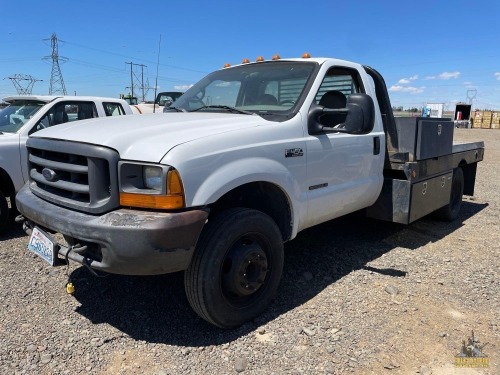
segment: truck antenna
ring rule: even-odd
[[[161,38],[161,33],[160,35],[158,49],[157,67],[156,74],[155,82],[154,95],[154,99],[155,101],[153,105],[153,113],[155,113],[156,106],[156,102],[158,78],[159,62],[160,56]]]

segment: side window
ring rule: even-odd
[[[106,116],[116,116],[125,115],[125,111],[120,103],[104,102],[103,105]]]
[[[303,90],[306,80],[300,78],[298,79],[292,79],[277,81],[270,81],[266,83],[263,92],[259,97],[257,101],[258,104],[279,105],[284,109],[291,108],[295,104]]]
[[[315,98],[316,103],[319,104],[327,92],[332,91],[337,91],[347,96],[354,93],[362,93],[364,90],[359,74],[355,69],[343,68],[331,68],[325,76]]]
[[[88,119],[98,117],[97,112],[97,110],[94,102],[75,102],[77,103],[72,103],[73,110],[73,114],[75,110],[76,112],[76,117],[74,114],[73,117],[70,121]]]
[[[30,134],[47,127],[58,125],[63,123],[86,119],[97,117],[97,112],[95,104],[92,102],[79,102],[74,101],[70,102],[62,102],[57,104],[48,111],[37,123],[30,132]]]
[[[330,69],[325,76],[315,98],[315,102],[321,106],[331,109],[341,109],[346,108],[348,95],[364,92],[361,79],[357,70],[353,69],[336,67]],[[319,119],[320,123],[326,126],[333,127],[345,127],[346,113],[323,113]]]
[[[48,127],[52,125],[53,119],[53,115],[52,111],[50,111],[46,114],[44,115],[30,131],[29,134],[31,134],[37,131]]]

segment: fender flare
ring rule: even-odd
[[[301,191],[299,183],[284,165],[274,160],[261,157],[253,157],[240,160],[236,160],[230,163],[226,164],[215,170],[193,191],[192,198],[186,197],[186,202],[188,206],[205,206],[213,203],[220,199],[224,195],[237,188],[248,183],[259,182],[265,182],[273,184],[283,191],[289,204],[293,220],[294,234],[298,224],[300,211],[297,206],[304,198],[301,197]],[[231,176],[230,180],[227,176]]]

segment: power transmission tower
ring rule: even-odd
[[[467,97],[467,103],[471,105],[472,107],[473,101],[476,97],[477,93],[477,89],[468,89],[466,93]]]
[[[69,59],[59,56],[58,51],[58,40],[56,34],[57,33],[53,33],[50,39],[51,41],[52,55],[44,57],[45,60],[52,59],[52,67],[51,74],[49,91],[49,95],[51,95],[59,93],[63,95],[67,95],[67,94],[62,74],[60,67],[59,62],[65,62]],[[48,38],[44,40],[49,40]]]
[[[125,62],[130,65],[130,72],[131,86],[130,84],[131,92],[131,96],[134,97],[134,90],[138,91],[141,90],[142,92],[142,101],[144,102],[148,92],[150,90],[148,79],[145,86],[144,81],[144,68],[147,67],[146,65],[133,63],[134,62]],[[140,78],[138,71],[134,70],[134,66],[141,67]]]
[[[31,95],[32,93],[32,89],[35,83],[36,82],[43,81],[30,76],[32,75],[18,74],[12,75],[14,76],[3,78],[5,79],[7,78],[11,80],[15,87],[17,91],[18,95]],[[21,84],[25,82],[25,85]]]

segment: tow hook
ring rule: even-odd
[[[14,219],[16,223],[21,224],[22,224],[23,231],[29,235],[33,234],[32,233],[33,227],[31,223],[22,215],[19,215]]]

